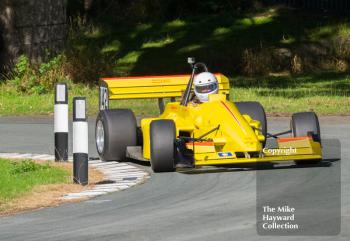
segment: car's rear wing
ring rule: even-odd
[[[163,98],[170,98],[173,100],[177,97],[181,97],[187,86],[190,76],[191,75],[167,75],[165,76],[155,76],[133,77],[100,78],[100,110],[107,109],[109,100],[128,99],[137,99],[154,98],[158,99],[161,112],[164,107]],[[219,83],[219,93],[229,95],[229,79],[221,73],[215,74],[215,75]]]

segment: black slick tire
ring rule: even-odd
[[[295,137],[303,137],[308,136],[311,134],[314,141],[321,143],[321,136],[319,122],[317,115],[313,112],[299,112],[293,114],[291,120],[291,125],[292,135]],[[321,160],[301,160],[300,161],[296,161],[294,162],[298,165],[318,164]]]
[[[110,161],[114,160],[121,161],[126,161],[126,146],[137,146],[137,125],[135,116],[130,109],[109,109],[107,110],[101,110],[98,115],[96,121],[95,135],[96,145],[97,151],[102,161]],[[101,130],[98,131],[98,128],[103,128],[103,136],[98,136]],[[103,144],[100,143],[100,149],[98,143],[98,138],[103,139]]]
[[[151,122],[150,129],[150,141],[151,167],[154,172],[171,172],[175,170],[175,148],[176,130],[174,121],[170,120],[155,120]]]

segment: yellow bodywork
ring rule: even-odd
[[[190,75],[170,75],[168,76],[159,76],[137,77],[113,78],[102,78],[101,80],[103,85],[107,85],[109,93],[109,100],[126,99],[134,99],[157,98],[162,98],[181,97],[186,88]],[[219,93],[225,94],[229,94],[229,81],[227,77],[221,74],[215,74],[216,77],[219,83]]]
[[[143,135],[143,159],[150,160],[150,125],[153,120],[162,119],[170,119],[174,121],[176,126],[176,136],[198,137],[219,126],[218,130],[215,131],[205,137],[206,141],[186,143],[186,147],[193,150],[195,166],[214,165],[222,165],[240,163],[249,163],[279,161],[298,160],[309,160],[322,159],[320,143],[314,141],[309,137],[285,138],[277,138],[278,148],[272,149],[263,148],[262,143],[265,137],[258,130],[260,127],[260,122],[252,119],[247,115],[241,115],[233,102],[228,101],[229,83],[228,78],[221,74],[215,74],[219,82],[219,94],[213,94],[209,96],[209,101],[202,104],[196,104],[191,102],[186,106],[180,105],[180,102],[171,102],[167,104],[164,111],[159,117],[153,118],[145,118],[141,120],[141,127]],[[142,98],[154,98],[177,97],[181,96],[185,89],[190,76],[185,75],[181,76],[171,76],[139,77],[103,79],[104,85],[108,87],[109,93],[109,99]]]

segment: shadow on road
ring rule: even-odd
[[[213,166],[209,167],[203,167],[199,169],[182,170],[178,170],[179,173],[186,174],[195,174],[216,173],[231,172],[254,171],[273,170],[284,169],[307,168],[311,168],[328,167],[332,166],[332,163],[341,160],[339,159],[329,159],[325,160],[320,161],[322,162],[317,163],[303,164],[303,165],[292,163],[289,162],[288,165],[277,163],[249,164],[239,165],[239,164],[222,167],[217,167]]]
[[[294,161],[272,162],[262,163],[254,163],[236,164],[220,166],[204,166],[200,168],[186,169],[177,169],[176,172],[184,174],[195,174],[216,173],[233,172],[252,171],[273,170],[284,169],[305,168],[309,168],[330,167],[335,162],[341,160],[341,144],[339,139],[322,139],[322,154],[323,158],[322,161],[315,163],[309,163],[305,162],[296,164]],[[150,167],[150,162],[146,161],[142,161],[133,159],[127,159],[132,163],[146,167]]]

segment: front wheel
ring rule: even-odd
[[[174,171],[175,167],[175,148],[176,130],[174,121],[170,120],[155,120],[151,122],[150,129],[150,142],[151,166],[154,172],[170,172]]]
[[[294,137],[302,137],[309,136],[311,135],[314,141],[321,143],[321,136],[319,122],[317,115],[313,112],[301,112],[297,113],[294,113],[292,116],[291,123],[291,127],[292,133]],[[303,165],[318,164],[321,160],[317,159],[319,160],[305,160],[296,161],[294,162],[298,165]]]

